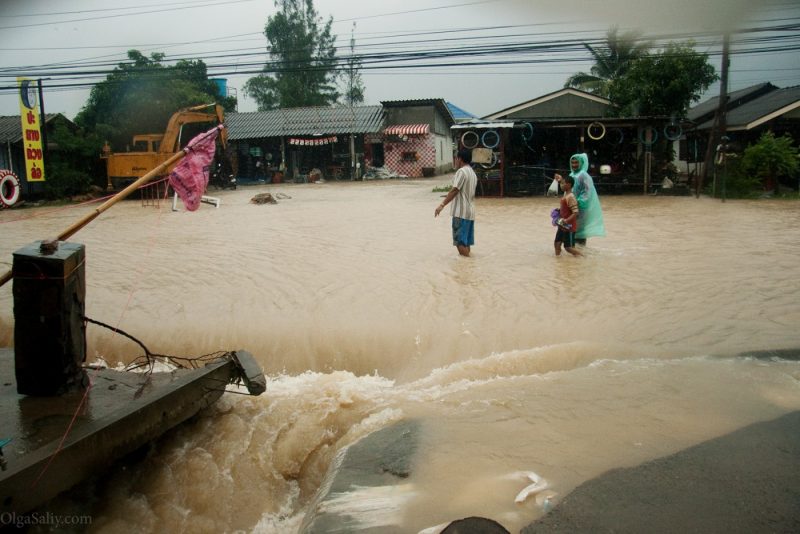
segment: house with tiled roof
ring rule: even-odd
[[[726,109],[731,110],[744,104],[760,97],[778,88],[769,82],[764,82],[735,91],[729,93]],[[704,101],[689,109],[687,113],[687,120],[694,124],[700,124],[713,119],[718,107],[719,99],[717,95]]]
[[[729,146],[733,151],[740,152],[753,143],[766,131],[770,131],[779,136],[787,134],[794,138],[796,145],[800,138],[800,86],[781,88],[766,82],[729,93],[725,116],[725,131],[729,141]],[[716,112],[720,97],[713,97],[690,109],[686,117],[692,122],[680,142],[678,153],[680,167],[690,174],[701,172],[710,132],[716,125]]]
[[[735,106],[729,106],[726,115],[726,132],[741,132],[762,131],[768,128],[778,135],[783,132],[796,133],[800,122],[800,86],[778,88],[773,86],[773,89],[745,102],[742,102]],[[697,126],[697,130],[707,130],[714,126],[714,119],[711,117]]]

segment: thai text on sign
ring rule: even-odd
[[[22,78],[17,78],[19,85],[20,106],[23,149],[26,168],[26,175],[29,182],[45,181],[44,164],[44,158],[42,142],[40,118],[38,103],[38,94],[33,80]]]

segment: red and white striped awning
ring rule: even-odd
[[[306,139],[298,138],[289,138],[287,142],[291,145],[304,146],[317,146],[329,144],[338,142],[336,136],[331,137],[326,137]]]
[[[404,125],[391,125],[384,130],[384,134],[389,135],[424,135],[429,133],[429,124],[408,124]]]

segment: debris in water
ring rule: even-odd
[[[529,496],[534,495],[544,490],[548,487],[548,482],[534,472],[523,472],[518,474],[523,475],[534,483],[529,485],[519,492],[515,499],[515,503],[523,503]]]
[[[273,204],[277,204],[277,200],[269,193],[259,193],[252,198],[250,202],[256,204],[267,204],[265,203]]]

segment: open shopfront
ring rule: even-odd
[[[472,121],[452,126],[460,148],[472,149],[474,166],[479,179],[477,194],[481,196],[521,196],[545,194],[555,173],[569,174],[569,156],[584,151],[589,157],[591,174],[600,193],[649,193],[664,178],[673,174],[669,164],[671,143],[682,136],[682,125],[664,119],[638,118],[633,119],[610,119],[587,121],[563,120],[539,121]]]
[[[455,124],[451,128],[457,141],[458,149],[469,149],[472,153],[473,167],[478,178],[476,194],[480,196],[504,196],[506,191],[505,182],[505,151],[508,140],[508,131],[514,127],[514,123],[509,121],[497,122],[476,121],[465,124]]]
[[[237,160],[234,165],[237,177],[243,181],[262,180],[268,182],[288,181],[303,182],[333,179],[359,179],[364,169],[365,151],[369,150],[371,154],[380,153],[380,147],[375,147],[372,143],[383,127],[383,110],[381,106],[315,107],[281,109],[255,112],[229,114],[227,118],[229,137]],[[370,136],[369,146],[364,145],[366,136]]]

